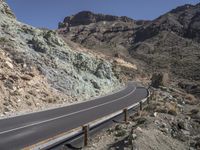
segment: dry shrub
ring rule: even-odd
[[[173,93],[173,97],[175,98],[179,98],[180,96],[181,95],[177,93]]]
[[[193,109],[190,111],[192,115],[195,115],[199,113],[199,110],[197,109]]]
[[[176,104],[177,103],[166,103],[166,107],[168,111],[168,114],[175,115],[177,115],[178,111]]]
[[[186,104],[193,105],[195,105],[197,101],[195,97],[193,95],[189,94],[185,95],[185,100]]]
[[[189,94],[187,94],[185,98],[187,98],[185,99],[192,101],[197,99],[193,96],[194,95]]]
[[[167,108],[163,107],[165,106],[159,106],[161,107],[157,107],[155,110],[155,112],[163,113],[167,113],[168,112]]]
[[[147,116],[148,114],[148,112],[144,110],[140,112],[140,116]]]
[[[157,103],[156,101],[156,106],[164,106],[165,103],[162,101],[158,101]]]

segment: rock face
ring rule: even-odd
[[[84,11],[72,16],[66,17],[62,23],[59,23],[59,33],[65,36],[73,41],[81,44],[89,48],[100,48],[105,50],[106,51],[115,51],[127,49],[133,42],[133,34],[137,28],[146,23],[148,21],[134,21],[134,20],[127,17],[120,17],[108,15],[99,14],[95,14],[91,12],[85,11]],[[126,52],[128,51],[124,51],[124,53]]]
[[[182,37],[189,38],[197,41],[200,42],[199,35],[199,31],[200,19],[199,15],[200,11],[200,5],[198,4],[194,6],[192,5],[187,5],[181,6],[154,20],[152,22],[145,26],[140,29],[136,34],[136,38],[135,42],[142,41],[143,41],[152,37],[162,31],[171,31]]]
[[[180,82],[178,85],[187,92],[198,96],[200,97],[200,85],[198,84],[193,83],[189,82]]]
[[[169,82],[169,75],[166,73],[155,73],[154,75],[153,73],[151,86],[155,88],[159,88],[159,86],[167,86]]]
[[[97,23],[103,21],[109,21],[107,22],[114,21],[131,22],[133,22],[133,20],[129,18],[124,16],[125,17],[119,17],[110,15],[96,14],[93,13],[89,11],[83,11],[73,16],[66,17],[63,22],[59,23],[59,28],[68,27],[76,26],[81,25],[88,25],[92,23]]]
[[[61,39],[55,31],[38,29],[19,22],[15,19],[13,14],[5,2],[1,1],[0,6],[0,48],[2,53],[1,58],[2,58],[1,65],[3,66],[0,71],[0,84],[1,88],[0,93],[1,99],[1,103],[6,105],[0,105],[0,112],[5,112],[4,109],[8,110],[8,105],[10,110],[16,111],[16,108],[19,112],[21,106],[28,109],[45,106],[49,103],[61,103],[85,100],[98,95],[104,94],[118,87],[121,84],[113,71],[113,64],[110,62],[95,56],[74,51]],[[14,105],[17,101],[16,96],[19,100],[19,104]],[[15,92],[19,94],[10,95],[9,92],[11,93]],[[35,75],[31,71],[35,69]],[[26,95],[20,94],[20,89],[24,94]],[[56,97],[56,92],[60,96]]]
[[[133,46],[129,50],[130,54],[135,58],[137,58],[143,61],[149,65],[152,69],[157,69],[168,70],[174,74],[182,78],[192,80],[200,81],[200,71],[198,66],[200,65],[200,61],[199,57],[200,53],[199,44],[200,46],[199,32],[199,28],[200,24],[199,19],[200,5],[198,4],[196,5],[185,5],[177,8],[163,15],[144,26],[137,31],[135,35],[135,40]]]
[[[157,71],[162,72],[162,71],[170,73],[178,78],[200,81],[200,67],[199,69],[200,62],[200,4],[196,5],[185,5],[177,8],[167,13],[152,21],[138,21],[122,17],[113,17],[105,15],[94,14],[90,12],[81,12],[76,15],[66,18],[60,27],[58,31],[60,35],[73,41],[81,44],[88,48],[91,48],[98,51],[115,56],[118,53],[126,59],[133,61],[129,57],[141,64],[140,68],[144,66],[144,71],[149,73]]]
[[[9,7],[5,2],[4,0],[0,0],[0,5],[1,3],[0,8],[1,13],[5,15],[10,18],[15,18],[15,15],[14,14]]]

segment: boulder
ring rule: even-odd
[[[14,69],[14,67],[12,63],[8,61],[5,62],[5,63],[7,66],[8,67],[11,69]]]
[[[151,86],[155,88],[159,88],[159,86],[167,86],[169,82],[169,75],[166,73],[154,73],[152,76],[151,81],[152,79]]]
[[[49,47],[48,47],[46,42],[45,42],[43,38],[36,36],[34,37],[33,38],[30,42],[33,46],[33,49],[38,52],[45,53],[49,50]]]
[[[178,85],[180,87],[186,91],[187,92],[191,94],[193,94],[199,96],[200,96],[200,85],[198,84],[186,82],[179,82]]]
[[[95,89],[101,89],[100,85],[94,80],[92,78],[90,81]]]

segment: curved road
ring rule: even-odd
[[[97,99],[73,105],[60,108],[38,112],[10,118],[0,120],[0,150],[15,150],[23,148],[37,143],[57,135],[66,132],[83,125],[105,116],[116,112],[132,105],[140,101],[148,96],[148,92],[147,89],[141,87],[137,87],[133,84],[129,83],[125,89],[116,93],[103,97],[97,98]]]

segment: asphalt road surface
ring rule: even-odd
[[[118,111],[130,106],[140,101],[148,96],[148,92],[146,88],[140,87],[136,87],[133,83],[129,83],[126,88],[116,93],[103,97],[97,98],[97,99],[69,106],[39,112],[28,114],[0,120],[0,150],[15,150],[24,148],[32,145],[55,136],[81,126],[95,120]]]

